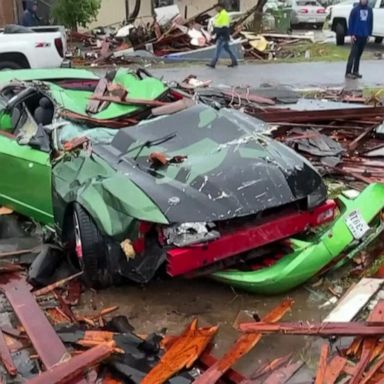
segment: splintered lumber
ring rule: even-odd
[[[224,374],[223,378],[233,383],[234,384],[246,384],[246,379],[247,378],[237,371],[231,368]],[[217,362],[217,358],[216,358],[211,354],[207,352],[209,351],[205,351],[200,357],[199,359],[199,363],[203,365],[206,369],[210,367]]]
[[[317,323],[304,323],[300,322],[296,323],[285,323],[273,324],[268,322],[250,323],[241,324],[239,327],[242,332],[249,334],[256,332],[263,334],[277,334],[304,335],[309,335],[325,337],[332,336],[380,336],[384,335],[384,322],[363,322],[359,323],[347,322]]]
[[[149,372],[141,382],[141,384],[160,384],[164,383],[174,375],[185,368],[189,369],[204,351],[218,330],[218,325],[210,328],[198,328],[196,318],[185,330],[181,336],[177,338],[162,357],[158,364]]]
[[[123,100],[116,96],[91,96],[91,102],[92,100],[96,100],[99,102],[110,102],[123,105],[136,105],[140,106],[157,107],[163,106],[169,104],[166,102],[156,100],[136,99],[126,98]]]
[[[343,357],[339,356],[335,356],[330,362],[326,368],[326,371],[324,379],[324,383],[329,384],[334,384],[340,375],[342,373],[347,362],[347,359]]]
[[[328,322],[351,321],[364,307],[370,299],[380,288],[384,284],[384,279],[367,278],[363,278],[349,290],[346,293],[339,301],[336,306],[331,312],[322,322]]]
[[[379,337],[370,337],[364,339],[362,349],[360,360],[356,366],[350,382],[350,384],[360,384],[365,370],[371,362],[375,352],[375,348],[379,340]],[[368,317],[368,321],[373,323],[377,321],[384,321],[384,301],[379,301],[375,307]]]
[[[83,272],[78,272],[78,273],[58,281],[52,284],[40,289],[33,292],[33,293],[36,297],[48,294],[54,290],[63,286],[72,280],[83,275]]]
[[[255,347],[262,337],[262,334],[255,332],[253,334],[241,335],[232,347],[226,354],[199,377],[195,380],[194,384],[215,384],[223,375],[230,368],[243,356]],[[293,299],[285,299],[282,303],[275,308],[263,318],[263,321],[268,322],[277,322],[291,309],[294,303]]]
[[[263,376],[271,373],[283,366],[287,364],[290,360],[292,356],[292,353],[291,353],[287,355],[276,359],[270,362],[265,363],[264,365],[260,367],[250,375],[250,380],[254,380],[258,379]]]
[[[302,367],[304,363],[302,361],[298,361],[294,363],[290,363],[285,366],[278,369],[274,372],[267,378],[263,381],[263,384],[283,384],[287,383],[298,370]]]
[[[86,112],[91,113],[97,113],[101,105],[101,100],[97,99],[97,97],[100,97],[104,95],[107,89],[108,84],[108,80],[105,78],[101,78],[103,79],[100,79],[98,84],[94,92],[93,96],[89,102],[86,109]]]
[[[330,344],[326,343],[322,345],[321,350],[320,358],[316,375],[315,384],[323,384],[326,372],[327,366],[327,361],[329,353],[329,345]]]
[[[370,369],[366,374],[364,378],[360,383],[361,384],[368,384],[375,375],[382,367],[384,364],[384,354]]]
[[[0,359],[7,371],[11,376],[16,376],[17,374],[17,370],[13,362],[12,357],[9,350],[3,333],[1,329],[0,331]]]
[[[110,356],[113,352],[113,345],[106,343],[97,346],[85,352],[73,357],[68,360],[61,363],[49,370],[25,382],[28,384],[50,384],[54,383],[61,384],[69,383],[84,373],[89,368],[98,364]]]

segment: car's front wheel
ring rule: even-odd
[[[86,284],[95,287],[105,287],[111,285],[111,276],[108,269],[107,250],[106,241],[93,220],[86,210],[80,204],[75,203],[66,224],[65,235],[70,263],[84,272],[83,277]]]

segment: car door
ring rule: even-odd
[[[374,23],[373,28],[373,35],[376,37],[384,37],[384,0],[377,0],[377,4],[375,8],[373,8]]]
[[[51,167],[49,154],[33,148],[28,145],[19,144],[14,134],[4,130],[0,126],[0,204],[12,208],[14,211],[34,219],[42,223],[47,224],[53,223],[53,215],[51,185]]]

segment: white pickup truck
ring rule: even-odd
[[[10,25],[0,30],[0,70],[11,69],[34,68],[53,68],[62,66],[65,58],[66,46],[66,37],[64,27],[54,26],[28,28],[15,25]]]
[[[330,7],[329,8],[329,16],[330,26],[332,30],[336,33],[336,37],[337,45],[343,45],[345,41],[345,36],[348,35],[348,24],[349,18],[351,11],[358,0],[346,0],[338,4]],[[377,43],[382,43],[384,36],[384,0],[369,0],[368,3],[373,9],[373,16],[374,20],[373,27],[373,38],[374,36]]]

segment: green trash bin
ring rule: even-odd
[[[275,18],[275,26],[276,32],[283,34],[287,34],[291,29],[291,24],[292,8],[280,8],[278,9],[270,11]]]

